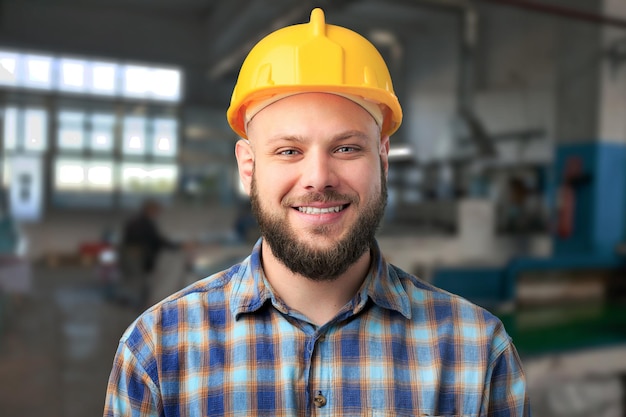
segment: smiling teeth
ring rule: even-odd
[[[336,213],[342,210],[342,206],[336,206],[334,207],[323,208],[307,207],[298,207],[298,210],[303,213],[310,214],[317,214]]]

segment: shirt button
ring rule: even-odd
[[[327,404],[327,400],[326,399],[322,394],[323,393],[319,392],[318,393],[314,398],[314,405],[319,408],[323,407]]]

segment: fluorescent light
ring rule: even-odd
[[[411,147],[406,145],[401,145],[399,146],[391,147],[389,151],[388,156],[390,159],[403,158],[411,157],[413,155],[413,151]]]

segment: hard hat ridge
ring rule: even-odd
[[[325,17],[323,12],[321,8],[316,8],[312,10],[310,18],[310,23],[311,31],[314,36],[321,36],[319,35],[325,36],[326,32],[326,28]]]

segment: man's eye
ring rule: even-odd
[[[282,150],[278,153],[281,155],[290,156],[298,154],[298,151],[293,149],[285,149],[287,150]]]
[[[358,149],[356,147],[350,146],[343,146],[338,148],[337,147],[337,152],[340,153],[345,153],[354,152]]]

